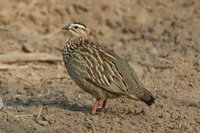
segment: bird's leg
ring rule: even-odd
[[[95,114],[96,112],[96,110],[98,106],[99,100],[100,99],[96,99],[92,109],[92,112],[90,113]]]
[[[106,104],[107,100],[104,100],[103,102],[101,111],[104,112],[106,111]]]

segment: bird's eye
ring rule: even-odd
[[[76,29],[79,27],[77,26],[73,27]]]

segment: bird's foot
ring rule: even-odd
[[[104,100],[103,103],[102,107],[101,112],[105,112],[106,110],[106,104],[107,100]]]
[[[93,106],[91,113],[93,116],[95,114],[98,106],[99,100],[97,98]]]

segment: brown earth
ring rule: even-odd
[[[31,132],[46,132],[50,133],[59,132],[68,132],[66,133],[83,132],[109,133],[156,132],[168,132],[191,133],[200,132],[200,0],[127,0],[77,1],[45,0],[41,1],[37,0],[0,0],[0,54],[12,54],[14,59],[16,53],[44,53],[57,56],[62,59],[61,49],[68,36],[60,30],[64,24],[74,21],[82,21],[90,28],[91,36],[99,41],[103,45],[112,49],[122,57],[129,61],[146,88],[153,93],[156,98],[155,104],[150,107],[146,106],[144,103],[121,98],[108,101],[108,108],[106,113],[98,113],[94,115],[89,114],[93,103],[93,97],[81,90],[69,77],[64,67],[62,60],[58,61],[32,61],[22,62],[18,60],[11,63],[0,63],[0,95],[3,100],[3,106],[0,112],[0,133],[11,132],[16,133]]]

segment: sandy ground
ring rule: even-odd
[[[150,107],[146,106],[144,103],[121,98],[108,101],[108,108],[106,113],[97,113],[95,116],[90,114],[91,107],[94,101],[93,97],[83,91],[71,80],[64,67],[62,60],[58,61],[15,61],[11,63],[0,63],[0,96],[3,101],[3,106],[0,111],[0,133],[5,133],[9,132],[13,133],[42,132],[47,133],[62,132],[73,133],[77,132],[98,133],[117,133],[130,133],[134,132],[143,133],[145,132],[190,133],[200,132],[200,22],[200,0],[194,0],[123,0],[81,1],[75,0],[71,1],[49,0],[45,0],[41,1],[37,0],[0,0],[0,54],[11,54],[14,58],[15,54],[36,53],[43,53],[62,58],[61,50],[65,41],[68,39],[68,35],[60,30],[64,24],[74,21],[82,21],[89,27],[91,36],[96,39],[103,45],[112,49],[128,61],[139,77],[146,88],[153,93],[156,99],[155,104]]]

